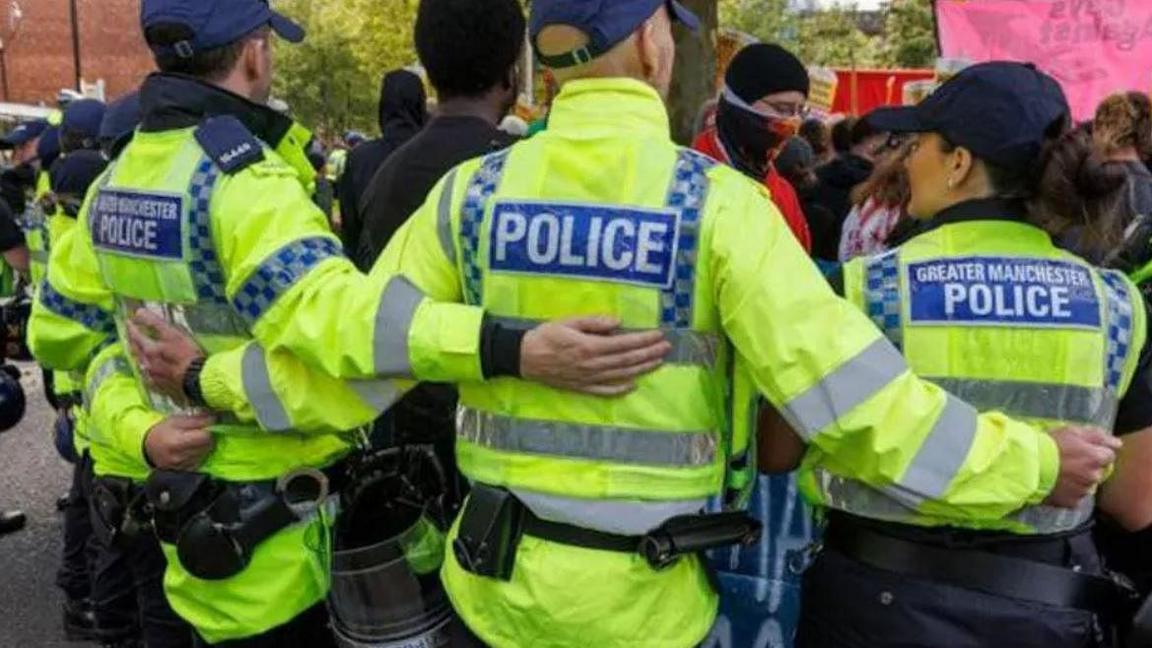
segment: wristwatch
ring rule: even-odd
[[[200,376],[204,367],[206,359],[202,356],[194,359],[189,365],[185,371],[182,382],[182,388],[185,395],[191,404],[203,407],[207,405],[203,395],[200,383]]]

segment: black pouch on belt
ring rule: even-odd
[[[517,551],[522,535],[523,504],[506,489],[475,483],[460,517],[457,536],[452,545],[454,555],[463,569],[477,575],[506,581],[511,579]]]
[[[98,525],[95,530],[109,546],[122,548],[128,543],[138,537],[147,523],[142,517],[139,504],[143,493],[130,479],[110,476],[95,477],[93,484],[92,499]]]
[[[192,516],[210,506],[219,495],[221,489],[215,485],[209,475],[201,473],[161,470],[154,470],[149,476],[145,484],[145,495],[153,511],[153,520],[157,536],[164,543],[175,544],[183,527]]]

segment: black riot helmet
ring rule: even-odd
[[[26,401],[24,391],[19,381],[20,371],[12,365],[1,365],[0,370],[0,433],[14,428],[22,420],[26,407]]]

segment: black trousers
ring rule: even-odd
[[[1086,611],[1048,606],[922,580],[875,568],[826,548],[804,574],[797,648],[1098,648],[1106,645],[1095,615]]]
[[[71,485],[68,496],[68,504],[63,513],[63,525],[64,547],[61,565],[57,572],[56,583],[70,600],[81,600],[89,598],[91,594],[91,572],[95,557],[95,548],[92,542],[92,529],[89,512],[89,497],[92,476],[91,467],[91,459],[85,452],[74,465]]]
[[[193,632],[191,626],[177,616],[170,606],[163,590],[163,574],[167,565],[158,540],[152,533],[145,533],[133,538],[122,538],[114,542],[93,507],[91,514],[94,544],[97,550],[92,575],[92,597],[98,630],[103,638],[112,639],[139,634],[149,648],[189,648],[192,644]]]

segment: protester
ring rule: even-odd
[[[832,215],[817,199],[819,185],[815,170],[817,163],[813,149],[806,139],[801,137],[790,138],[774,162],[780,174],[795,188],[804,213],[812,241],[812,254],[814,258],[826,261],[836,261],[835,251],[828,244],[839,236],[835,229],[838,224]]]
[[[1152,260],[1152,174],[1147,166],[1152,160],[1152,102],[1147,95],[1135,92],[1112,95],[1099,106],[1092,127],[1093,141],[1098,154],[1106,161],[1123,169],[1127,176],[1127,183],[1123,202],[1119,207],[1123,213],[1125,233],[1123,242],[1111,250],[1089,250],[1084,253],[1102,258],[1105,264],[1134,274],[1133,279],[1143,286],[1152,278],[1152,268],[1145,268]],[[1068,236],[1065,242],[1076,250],[1078,236]]]
[[[336,190],[340,206],[340,236],[346,250],[353,254],[357,249],[364,227],[364,216],[359,209],[373,177],[387,158],[420,131],[427,121],[426,98],[423,82],[419,76],[405,68],[388,72],[381,80],[378,114],[380,137],[357,146],[348,154],[345,170],[338,178]]]
[[[830,130],[830,140],[832,148],[832,155],[833,159],[838,156],[849,154],[852,144],[852,132],[859,119],[853,116],[849,116],[838,120],[832,126]]]
[[[840,261],[847,261],[855,257],[872,255],[889,248],[888,240],[899,223],[905,218],[910,192],[905,164],[906,148],[898,138],[890,140],[888,151],[882,155],[869,178],[854,189],[851,195],[853,207],[844,221],[837,254]]]
[[[805,114],[810,82],[806,68],[794,55],[778,45],[758,43],[744,47],[736,54],[725,73],[725,84],[717,103],[715,127],[700,134],[693,143],[693,148],[735,168],[748,177],[765,184],[772,198],[799,242],[808,251],[811,247],[811,240],[804,214],[795,190],[777,171],[773,161],[789,138],[795,135]]]
[[[884,149],[887,139],[887,134],[877,131],[865,120],[857,120],[852,127],[850,134],[850,146],[847,152],[839,154],[834,160],[817,170],[820,185],[818,202],[830,211],[841,228],[852,206],[851,193],[857,186],[867,180],[874,170],[876,158]],[[831,249],[839,250],[839,235],[834,242],[830,243]]]
[[[371,268],[396,231],[425,200],[435,184],[459,163],[509,146],[518,139],[496,126],[516,101],[515,68],[523,47],[524,14],[513,0],[421,0],[413,33],[417,54],[439,99],[437,114],[424,129],[389,157],[369,183],[363,200],[364,230],[356,259],[361,268]],[[457,502],[462,492],[453,451],[457,394],[453,386],[423,383],[404,396],[376,425],[376,440],[395,444],[415,440],[434,443],[451,483],[450,497]]]
[[[395,232],[422,203],[436,182],[458,162],[506,147],[517,139],[497,127],[517,100],[516,65],[524,45],[509,7],[498,4],[447,0],[425,0],[420,3],[414,34],[415,47],[439,100],[437,114],[425,130],[399,149],[375,174],[361,199],[365,230],[354,248],[359,267],[369,269]]]
[[[814,157],[813,167],[819,167],[831,161],[835,157],[836,152],[832,144],[831,130],[822,119],[808,118],[802,124],[799,131],[799,136],[806,140],[812,149]]]

